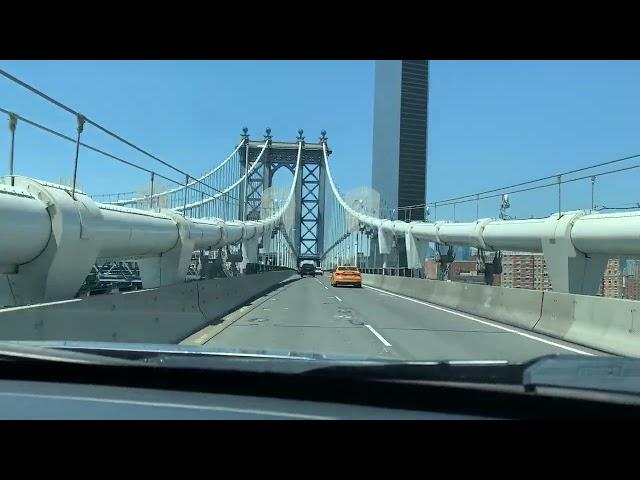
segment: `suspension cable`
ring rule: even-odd
[[[157,176],[172,183],[179,185],[182,185],[182,183],[141,166],[123,159],[97,148],[80,141],[80,145],[88,149],[139,170],[149,173],[153,173]],[[25,123],[44,131],[73,143],[76,143],[76,139],[70,137],[50,128],[0,107],[0,112],[7,114],[13,114],[16,118]],[[204,193],[198,190],[196,190],[200,193]]]
[[[474,202],[478,200],[501,197],[505,193],[509,194],[520,193],[533,190],[555,186],[559,184],[565,184],[587,179],[589,179],[594,175],[591,174],[566,180],[556,181],[541,185],[515,190],[503,191],[499,194],[489,195],[458,201],[451,201],[448,203],[442,203],[438,202],[438,206],[444,206]],[[604,176],[612,174],[635,169],[640,168],[640,164],[630,166],[598,173],[597,176]]]
[[[0,69],[0,74],[8,79],[61,108],[77,117],[81,115],[85,121],[107,134],[136,150],[181,174],[193,179],[195,177],[163,160],[132,143],[104,127],[73,109],[49,96],[43,92],[10,74],[4,70]],[[219,190],[197,179],[195,183],[199,183],[217,192],[221,193]]]
[[[456,203],[463,203],[476,200],[475,195],[484,195],[495,192],[511,193],[513,192],[503,192],[508,189],[527,185],[540,182],[545,180],[554,179],[560,176],[564,176],[596,168],[640,157],[640,153],[588,166],[566,171],[543,177],[502,187],[474,193],[470,194],[427,203],[399,207],[398,210],[403,210],[407,209],[424,207],[428,205],[432,206],[436,204],[439,206],[449,205],[455,201],[467,199],[473,197],[472,199]],[[552,183],[526,189],[514,191],[513,193],[523,192],[540,188],[544,188],[551,185],[558,185],[558,181]],[[603,173],[593,174],[586,177],[580,177],[579,179],[589,178],[594,175],[598,176],[625,170],[621,169]],[[577,179],[569,179],[560,183],[569,183]],[[480,199],[485,198],[493,198],[501,195],[480,197]]]

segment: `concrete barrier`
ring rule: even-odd
[[[538,291],[439,281],[366,274],[362,276],[364,284],[499,322],[516,326],[546,335],[614,354],[640,357],[640,301],[563,293]]]
[[[531,329],[540,320],[543,292],[539,291],[520,289],[506,289],[502,287],[497,287],[457,282],[446,282],[433,280],[365,274],[362,279],[365,284],[456,310],[524,328]]]
[[[215,279],[204,282],[198,282],[199,300],[200,308],[205,317],[209,320],[221,317],[234,310],[251,299],[262,294],[277,284],[291,277],[294,272],[290,271],[274,271],[257,274],[223,279]]]
[[[640,302],[632,300],[619,299],[549,292],[545,292],[542,318],[534,330],[597,349],[620,355],[631,356],[640,356]]]
[[[532,329],[540,319],[543,300],[543,292],[533,290],[508,288],[483,285],[462,284],[464,289],[461,295],[461,302],[458,306],[459,310],[493,320],[527,329]]]
[[[550,292],[545,292],[542,304],[542,313],[539,322],[535,325],[534,330],[549,335],[563,339],[574,320],[574,315],[575,311],[574,307],[575,295],[566,293]]]
[[[211,321],[272,287],[291,276],[291,271],[281,271],[223,279],[204,280],[121,294],[95,296],[63,301],[0,310],[0,340],[27,340],[36,341],[59,340],[158,343],[176,343],[206,325]]]
[[[363,274],[363,284],[379,288],[385,290],[421,300],[456,309],[462,301],[461,297],[464,285],[457,283],[436,281],[407,277],[400,277],[381,275]]]
[[[463,304],[462,294],[463,294],[464,285],[459,283],[449,282],[444,282],[429,280],[423,280],[417,279],[417,281],[427,284],[426,287],[415,289],[418,293],[423,292],[423,299],[426,301],[458,310]]]

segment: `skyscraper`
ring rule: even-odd
[[[394,210],[396,219],[398,207],[423,204],[426,197],[427,139],[428,80],[428,62],[424,60],[397,60],[395,61],[377,61],[375,69],[374,118],[373,141],[372,186],[378,192],[390,210]],[[411,219],[424,221],[424,210],[420,208],[411,210]],[[401,219],[405,218],[403,213]]]
[[[373,149],[372,174],[372,188],[381,194],[382,216],[411,220],[424,220],[424,208],[417,208],[399,213],[398,208],[424,204],[426,199],[428,81],[428,62],[424,60],[376,61],[375,72]],[[400,266],[406,266],[406,257],[404,239],[398,239],[398,262]]]

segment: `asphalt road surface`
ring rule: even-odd
[[[317,353],[411,360],[494,360],[523,361],[537,356],[549,354],[601,354],[595,350],[471,315],[452,311],[446,308],[372,288],[330,287],[329,274],[319,277],[293,278],[276,289],[227,316],[218,324],[209,326],[182,342],[216,349],[233,348],[256,350],[272,350],[302,353]]]

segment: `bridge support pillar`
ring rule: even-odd
[[[94,264],[101,247],[100,227],[102,215],[95,202],[84,194],[77,191],[75,201],[71,196],[67,187],[62,186],[46,185],[31,179],[16,177],[15,184],[31,192],[46,206],[50,219],[51,227],[49,239],[44,249],[32,260],[18,266],[14,272],[7,274],[7,284],[13,298],[12,302],[15,306],[72,298],[79,290]]]
[[[257,263],[259,238],[257,234],[252,237],[252,238],[243,240],[241,245],[242,261],[240,265],[240,270],[245,270],[248,263]]]
[[[553,291],[567,293],[590,295],[596,294],[610,255],[604,254],[591,254],[587,255],[575,249],[571,239],[571,230],[576,220],[587,212],[582,211],[565,213],[559,219],[557,214],[552,216],[546,221],[547,225],[545,234],[542,238],[542,246],[546,264]]]
[[[265,227],[262,234],[262,248],[264,253],[268,254],[272,254],[274,249],[275,243],[272,238],[273,232],[273,227]]]
[[[410,230],[405,233],[405,241],[407,252],[407,267],[413,269],[424,269],[424,262],[429,242],[426,240],[422,240],[415,237]]]
[[[378,227],[378,243],[379,253],[386,255],[391,253],[393,245],[394,236],[391,231],[385,230],[381,227]]]
[[[193,252],[195,251],[195,239],[192,240],[189,229],[189,223],[185,220],[183,216],[169,210],[163,210],[164,213],[172,218],[178,226],[179,238],[175,246],[171,249],[158,257],[140,259],[138,262],[142,284],[144,288],[154,288],[183,282],[185,280]]]

